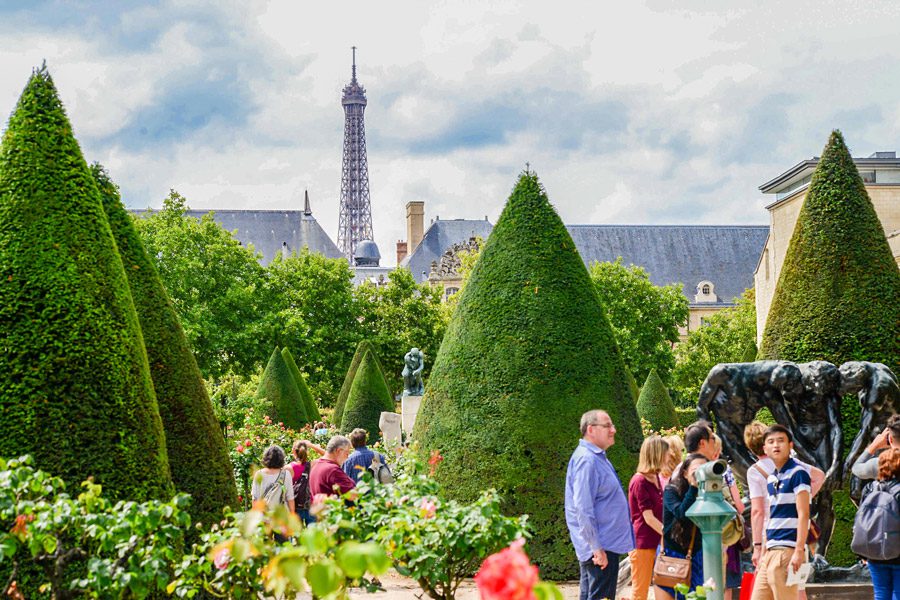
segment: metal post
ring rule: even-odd
[[[726,467],[725,461],[714,461],[703,465],[694,472],[699,488],[698,499],[687,512],[687,516],[699,527],[702,536],[703,568],[704,581],[712,578],[716,589],[707,591],[706,600],[722,600],[724,596],[725,578],[723,555],[722,534],[724,527],[735,515],[736,511],[724,498],[722,491],[725,486],[723,477]]]

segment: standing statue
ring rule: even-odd
[[[863,450],[885,427],[888,419],[894,414],[900,412],[900,386],[894,374],[885,364],[857,361],[843,363],[839,368],[841,379],[841,394],[857,393],[861,409],[861,424],[844,465],[844,470],[848,472]]]
[[[424,368],[424,357],[422,353],[419,349],[414,347],[404,356],[404,367],[402,372],[402,376],[404,384],[403,396],[422,396],[424,393],[424,385],[422,375]]]
[[[789,423],[790,418],[783,402],[784,394],[799,395],[803,390],[802,374],[795,364],[783,361],[759,361],[752,363],[725,363],[716,365],[709,373],[701,388],[697,410],[699,418],[709,420],[714,416],[717,424],[717,432],[722,440],[723,452],[733,460],[732,468],[742,481],[746,481],[746,471],[756,462],[756,458],[743,442],[744,428],[753,421],[761,408],[768,408],[779,423]]]

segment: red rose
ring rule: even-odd
[[[533,589],[538,582],[538,568],[530,564],[530,560],[523,550],[524,540],[520,539],[514,542],[507,548],[488,557],[483,563],[479,571],[474,578],[481,596],[482,600],[535,600]]]

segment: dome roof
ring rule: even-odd
[[[361,240],[357,246],[354,255],[354,261],[357,266],[378,266],[381,256],[377,246],[375,242],[371,240]]]

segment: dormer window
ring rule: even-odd
[[[710,281],[702,281],[697,284],[695,298],[695,303],[715,303],[719,301],[715,293],[714,284]]]

